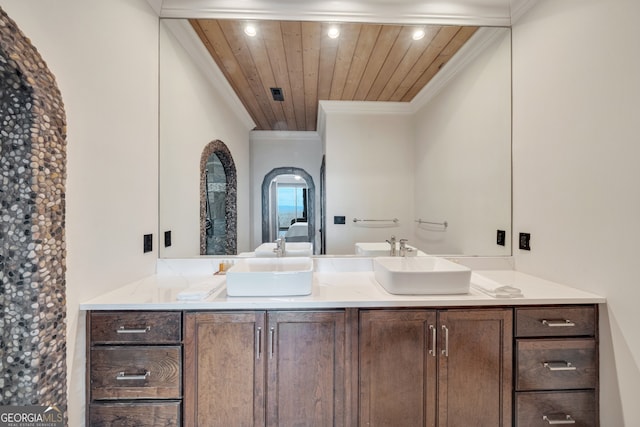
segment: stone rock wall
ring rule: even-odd
[[[66,369],[65,218],[66,142],[66,123],[63,102],[54,77],[37,51],[0,7],[0,405],[53,405],[66,408]]]
[[[201,155],[200,166],[200,255],[207,255],[206,244],[206,227],[205,223],[206,215],[206,193],[208,190],[206,186],[206,167],[208,159],[212,154],[216,154],[222,164],[226,177],[225,220],[224,247],[224,255],[237,255],[237,177],[235,164],[232,156],[226,144],[219,140],[214,140],[205,147]]]

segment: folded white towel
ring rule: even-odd
[[[184,290],[178,293],[176,298],[179,300],[188,301],[196,301],[205,299],[221,288],[225,283],[225,276],[215,276],[210,279],[190,286]]]
[[[523,296],[521,289],[510,285],[506,285],[472,272],[471,279],[471,286],[484,293],[495,298],[518,298]]]

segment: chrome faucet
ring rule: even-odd
[[[276,242],[276,248],[273,249],[273,252],[276,253],[276,257],[281,257],[285,256],[286,252],[286,241],[284,237],[279,237],[281,238],[276,239],[275,244]]]
[[[396,237],[392,235],[390,239],[385,241],[390,244],[390,256],[396,256]]]
[[[399,256],[404,257],[406,257],[408,248],[407,249],[406,243],[409,241],[406,239],[400,239],[399,242]]]

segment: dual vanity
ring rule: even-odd
[[[158,260],[158,273],[81,304],[87,318],[87,425],[186,426],[539,426],[557,425],[598,426],[598,308],[606,301],[599,296],[512,270],[509,258],[462,258],[455,260],[431,257],[401,258],[343,257],[238,259],[225,275],[217,274],[220,258]],[[432,282],[431,294],[417,295],[415,278],[410,271],[416,268],[423,283],[442,272],[459,271],[467,275],[467,289],[457,289],[456,275],[444,275]],[[520,290],[520,294],[492,296],[476,285],[488,283]],[[310,291],[295,296],[285,295],[310,276]],[[276,274],[286,276],[288,268],[295,280],[273,279]]]

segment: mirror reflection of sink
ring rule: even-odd
[[[355,244],[355,254],[361,256],[373,257],[386,256],[390,256],[390,244],[386,242],[360,242]],[[411,248],[418,255],[423,256],[427,255],[427,254],[410,245],[407,245],[407,248]]]
[[[276,296],[293,296],[310,295],[312,290],[313,274],[313,262],[311,258],[305,257],[297,257],[289,258],[284,257],[280,258],[248,258],[238,260],[226,273],[227,295],[232,296],[259,296],[263,297]]]
[[[469,268],[452,262],[440,257],[427,256],[423,257],[380,257],[374,258],[374,272],[375,278],[385,290],[392,294],[415,295],[464,294],[469,292],[471,272]]]
[[[313,254],[313,247],[311,242],[287,242],[285,246],[285,257],[311,257]],[[262,244],[255,249],[255,257],[276,257],[274,250],[276,247],[276,242],[268,242]]]

